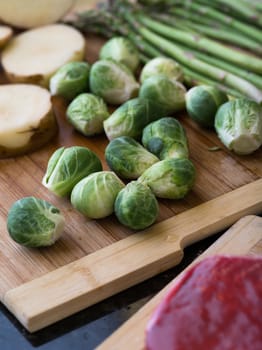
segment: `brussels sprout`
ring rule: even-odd
[[[64,65],[51,77],[50,82],[50,90],[52,95],[58,95],[63,97],[68,100],[71,100],[79,94],[88,90],[89,86],[89,77],[90,65],[86,62],[69,62]]]
[[[139,93],[139,97],[150,99],[162,106],[162,107],[166,112],[166,114],[171,114],[177,111],[182,110],[185,106],[185,99],[186,89],[181,83],[171,79],[163,75],[156,75],[149,78],[147,78],[141,86]]]
[[[214,127],[215,114],[220,106],[229,100],[226,94],[215,87],[206,85],[200,85],[192,88],[186,93],[186,109],[190,117],[200,125],[207,128],[211,128]]]
[[[99,172],[93,173],[86,177],[76,184],[71,194],[71,202],[74,207],[83,214],[88,217],[96,219],[105,217],[111,215],[114,211],[114,203],[117,196],[120,190],[124,188],[124,184],[113,172],[107,171],[103,171]]]
[[[160,198],[175,199],[179,199],[184,197],[189,191],[192,187],[194,183],[195,179],[195,168],[192,162],[188,159],[174,159],[166,159],[154,164],[149,168],[139,177],[137,181],[142,183],[150,187],[155,196]]]
[[[124,225],[132,229],[139,230],[143,229],[149,226],[155,222],[157,218],[158,212],[158,203],[154,195],[148,186],[145,185],[136,181],[132,181],[127,184],[125,188],[120,191],[117,196],[115,203],[115,213],[119,221]]]
[[[22,245],[29,247],[39,247],[52,245],[61,235],[64,229],[65,221],[63,216],[58,208],[44,200],[33,197],[24,197],[13,204],[9,211],[7,221],[7,229],[12,239]]]
[[[125,102],[131,98],[136,97],[139,89],[139,85],[135,79],[132,73],[125,65],[115,62],[112,60],[100,60],[93,64],[90,71],[90,90],[95,94],[101,97],[108,103],[114,105],[119,105]]]
[[[47,169],[46,173],[43,178],[42,183],[44,186],[57,195],[62,197],[70,194],[74,186],[82,179],[92,173],[102,170],[102,164],[100,160],[94,152],[89,149],[85,147],[77,146],[73,146],[68,148],[62,147],[56,150],[50,158],[48,162]]]
[[[187,139],[186,134],[184,129],[177,119],[170,117],[165,117],[151,123],[144,128],[142,138],[142,142],[145,147],[151,152],[157,156],[161,160],[168,158],[188,158],[189,153]]]
[[[151,122],[160,118],[165,115],[165,111],[159,105],[155,103],[151,100],[140,98],[136,98],[126,102],[115,110],[111,115],[111,116],[104,121],[104,129],[107,136],[109,140],[113,139],[120,136],[129,136],[135,139],[141,138],[142,132],[144,127]]]
[[[79,131],[86,136],[90,136],[104,132],[103,125],[103,121],[108,118],[109,114],[107,107],[102,98],[99,97],[90,93],[82,93],[73,100],[70,104],[67,110],[67,118],[70,123]]]
[[[132,138],[127,136],[123,136],[114,139],[109,143],[105,150],[105,157],[108,164],[111,169],[118,175],[123,178],[130,179],[136,179],[148,168],[159,160],[156,156],[149,152],[139,143]]]
[[[183,79],[183,71],[181,65],[179,64],[174,60],[170,58],[166,57],[156,57],[147,62],[144,66],[142,70],[140,76],[140,80],[142,84],[146,79],[147,79],[153,76],[161,74],[171,79],[177,80],[178,81],[182,81]]]
[[[229,149],[240,155],[249,154],[258,149],[262,144],[262,107],[257,103],[247,99],[244,98],[240,99],[232,100],[222,105],[218,110],[215,117],[215,128],[218,135],[223,144]]]
[[[112,59],[115,61],[125,65],[133,72],[137,69],[140,62],[139,58],[139,54],[136,48],[128,38],[122,37],[114,37],[106,42],[102,47],[100,51],[99,56],[101,60],[108,59]]]

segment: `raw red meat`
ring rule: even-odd
[[[186,271],[174,284],[162,302],[156,310],[148,324],[146,332],[146,350],[153,350],[262,350],[262,258],[219,256],[215,256],[203,260]]]

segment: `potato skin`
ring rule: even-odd
[[[38,127],[34,128],[34,132],[29,141],[29,142],[22,147],[16,148],[8,148],[0,145],[0,159],[14,157],[23,155],[37,150],[49,142],[57,133],[58,129],[58,125],[53,111],[49,111],[39,122]]]

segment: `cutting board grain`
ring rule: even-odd
[[[156,225],[149,229],[146,233],[136,234],[119,223],[113,215],[105,219],[97,220],[90,220],[84,217],[73,209],[68,199],[61,199],[49,192],[41,183],[50,156],[60,146],[80,145],[90,147],[101,158],[105,171],[108,167],[104,158],[104,150],[108,142],[105,135],[89,138],[82,136],[71,127],[65,117],[67,105],[62,99],[54,98],[52,102],[59,126],[59,132],[52,142],[39,150],[21,157],[0,160],[0,300],[5,303],[21,322],[31,331],[41,328],[136,283],[176,264],[181,257],[172,260],[172,244],[164,244],[158,261],[139,260],[136,267],[134,258],[131,267],[123,265],[123,270],[115,272],[106,265],[108,261],[121,267],[121,261],[116,253],[121,246],[137,240],[137,249],[143,252],[143,256],[150,256],[150,250],[145,252],[140,244],[144,236],[157,238],[157,231],[168,235],[181,219],[180,215],[185,215],[183,221],[190,223],[180,232],[197,232],[193,239],[183,242],[182,246],[224,229],[246,214],[262,213],[262,179],[262,148],[249,156],[236,156],[224,148],[214,131],[201,129],[184,113],[176,115],[185,128],[189,140],[190,158],[196,167],[197,177],[193,190],[181,201],[161,200],[159,214]],[[62,238],[52,247],[41,249],[28,249],[18,245],[9,238],[6,228],[6,219],[10,206],[17,200],[25,196],[34,196],[45,199],[60,208],[66,219],[66,227]],[[30,302],[32,296],[44,295],[43,283],[51,278],[53,272],[61,282],[60,287],[54,286],[55,294],[49,303],[39,302],[37,307],[33,307]],[[91,64],[97,60],[99,49],[105,40],[88,34],[86,58]],[[97,277],[95,261],[101,258],[104,262]],[[194,210],[195,231],[191,231],[191,210]],[[0,68],[0,85],[7,81]],[[31,297],[28,299],[19,297],[21,291]],[[211,152],[210,147],[219,146],[218,152]],[[134,274],[137,269],[137,275],[131,281],[130,274]],[[177,231],[171,234],[171,243],[175,234],[181,234]],[[164,246],[168,247],[166,257]],[[176,253],[177,242],[174,246]],[[15,297],[18,302],[13,302]]]
[[[236,223],[226,232],[210,247],[202,254],[190,265],[187,268],[199,261],[207,257],[219,254],[236,255],[262,255],[262,218],[255,216],[245,216]],[[144,306],[111,336],[96,349],[99,350],[120,350],[124,349],[129,350],[143,350],[145,342],[145,329],[148,321],[154,311],[176,279],[175,279],[170,283],[159,293]]]

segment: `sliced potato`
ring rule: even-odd
[[[8,41],[11,37],[13,33],[13,30],[8,26],[6,26],[0,25],[0,48],[2,48]]]
[[[52,110],[51,96],[48,90],[34,85],[24,84],[0,85],[0,158],[20,155],[37,149],[47,143],[57,132],[57,125],[55,117]]]
[[[3,50],[2,55],[2,64],[9,81],[16,83],[30,83],[40,85],[44,87],[48,87],[50,78],[57,70],[61,66],[70,61],[78,61],[84,59],[85,51],[85,39],[79,31],[67,25],[61,24],[55,24],[32,29],[18,35],[12,39],[10,41]]]
[[[20,28],[31,28],[54,23],[63,17],[70,9],[74,4],[76,0],[22,0],[0,0],[0,19],[4,22]]]

